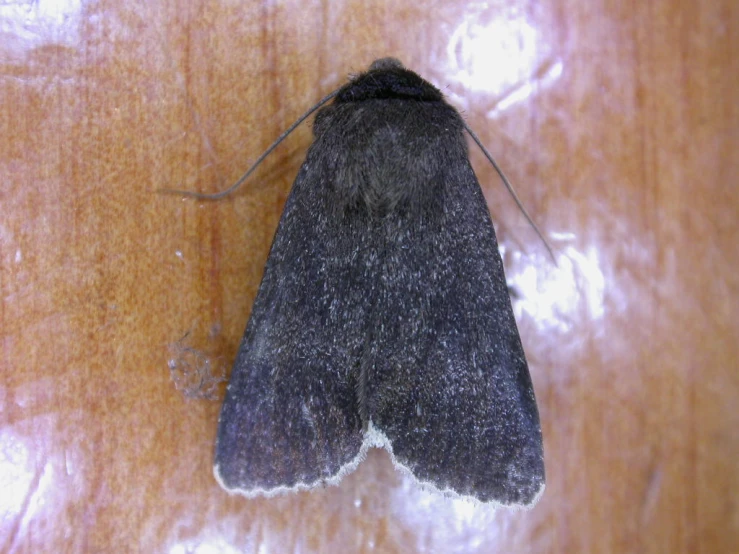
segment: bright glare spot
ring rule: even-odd
[[[4,46],[11,51],[17,52],[18,56],[46,44],[58,44],[76,45],[79,36],[80,26],[79,20],[82,8],[82,0],[39,0],[32,2],[0,2],[0,19],[2,26]]]
[[[557,329],[562,332],[567,332],[570,322],[580,306],[584,303],[590,320],[602,319],[604,312],[605,280],[598,250],[594,247],[582,253],[573,247],[567,247],[558,258],[556,269],[544,279],[538,273],[537,266],[532,264],[516,277],[514,284],[526,293],[516,303],[516,307],[530,314],[540,327],[548,329]]]
[[[79,15],[81,11],[81,0],[38,0],[34,2],[12,2],[0,4],[0,17],[6,21],[6,24],[10,22],[18,24],[29,25],[40,20],[51,21],[56,20],[61,23],[66,18]]]
[[[454,30],[447,49],[448,58],[453,65],[449,77],[471,91],[484,91],[496,95],[501,95],[523,79],[527,79],[533,74],[535,59],[537,52],[537,31],[522,17],[511,19],[497,19],[481,24],[476,14],[471,14]]]
[[[0,435],[0,488],[3,492],[0,496],[0,512],[2,521],[11,521],[18,515],[28,495],[33,493],[30,489],[33,479],[32,465],[27,447],[10,430],[6,429]]]
[[[36,7],[35,11],[37,16],[41,18],[54,19],[61,19],[70,15],[75,15],[79,13],[81,9],[81,0],[39,0],[35,3]]]
[[[550,45],[543,43],[542,35],[526,18],[526,14],[516,13],[490,20],[482,11],[472,9],[454,30],[447,46],[447,66],[445,70],[447,82],[463,85],[465,92],[484,92],[498,99],[496,107],[488,115],[493,116],[528,98],[539,86],[548,86],[563,74],[563,62],[550,54]],[[454,97],[454,104],[464,107],[466,99]]]
[[[472,520],[477,516],[478,506],[470,500],[458,498],[449,499],[456,519],[465,522]]]
[[[496,104],[495,108],[486,115],[492,119],[512,106],[525,100],[533,94],[535,86],[548,86],[559,78],[563,71],[563,65],[561,61],[557,61],[548,69],[544,75],[535,81],[528,80],[521,83],[520,86],[512,90]]]
[[[196,544],[190,543],[180,543],[172,546],[169,550],[169,554],[237,554],[240,550],[226,543],[222,540],[215,540],[211,542],[203,541]]]

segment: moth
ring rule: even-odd
[[[541,427],[529,371],[514,317],[492,221],[469,159],[464,133],[467,125],[438,89],[391,57],[379,60],[323,101],[313,123],[313,140],[287,200],[232,372],[218,424],[214,474],[225,490],[252,498],[336,483],[359,464],[370,447],[386,448],[397,468],[413,477],[423,486],[449,495],[509,506],[530,506],[541,496],[545,480]]]

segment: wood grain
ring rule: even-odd
[[[105,0],[93,3],[14,2],[0,7],[0,360],[0,495],[2,552],[576,552],[739,553],[739,347],[739,107],[737,94],[739,9],[734,1],[694,2],[671,0],[637,3],[556,1],[536,2],[250,2]],[[392,54],[442,88],[493,152],[558,254],[555,266],[478,152],[472,156],[499,233],[543,421],[549,487],[539,505],[529,512],[493,512],[430,496],[394,472],[387,455],[377,450],[338,487],[268,500],[230,498],[217,486],[210,471],[219,400],[190,399],[173,384],[168,366],[178,339],[203,352],[215,373],[230,368],[286,196],[311,138],[308,124],[285,141],[241,190],[219,203],[195,202],[154,192],[162,186],[215,192],[226,187],[305,109],[376,58]]]

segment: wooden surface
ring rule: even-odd
[[[739,97],[739,8],[734,0],[629,2],[283,2],[152,1],[36,2],[20,0],[0,6],[0,404],[0,552],[558,552],[739,553],[739,322],[737,299],[739,292]],[[201,350],[214,373],[230,370],[284,200],[312,137],[307,124],[284,142],[240,191],[219,203],[199,203],[153,192],[161,186],[213,191],[225,188],[306,108],[382,55],[394,55],[440,87],[491,149],[558,254],[555,266],[478,152],[472,157],[498,230],[544,426],[548,487],[540,503],[531,512],[491,512],[416,491],[377,450],[338,487],[267,500],[231,499],[216,485],[210,468],[220,398],[188,398],[197,388],[172,381],[168,361],[187,361],[186,345]]]

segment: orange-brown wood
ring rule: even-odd
[[[630,2],[314,2],[106,1],[6,2],[0,8],[0,455],[0,552],[568,552],[739,553],[739,305],[739,100],[737,96],[739,8],[734,0]],[[229,498],[212,479],[212,452],[220,399],[189,399],[172,381],[167,362],[184,358],[169,347],[190,331],[184,343],[204,351],[216,372],[230,368],[286,196],[311,138],[308,124],[284,142],[241,190],[224,200],[209,204],[154,193],[161,186],[214,192],[228,186],[304,110],[377,57],[392,54],[442,88],[495,155],[557,253],[555,266],[478,151],[472,157],[496,223],[514,296],[514,305],[540,405],[549,485],[539,505],[529,512],[493,512],[424,494],[394,471],[387,455],[377,450],[338,487],[272,499]]]

